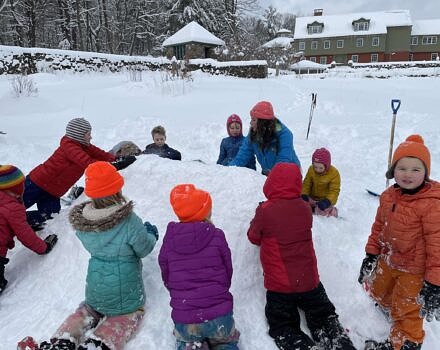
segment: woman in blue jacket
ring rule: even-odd
[[[233,166],[245,166],[249,161],[255,155],[262,169],[262,174],[268,175],[273,166],[279,162],[294,163],[301,167],[300,162],[294,150],[292,132],[279,120],[275,117],[272,104],[266,101],[260,101],[250,110],[251,122],[251,130],[242,144],[236,156],[228,165]]]

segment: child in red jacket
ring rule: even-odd
[[[318,345],[323,350],[337,349],[342,350],[356,350],[340,323],[333,304],[329,299],[319,278],[316,258],[312,240],[312,212],[310,206],[301,199],[302,182],[300,168],[294,163],[277,163],[270,172],[263,188],[263,192],[268,200],[262,203],[257,207],[255,215],[251,223],[247,234],[250,242],[261,247],[260,254],[261,263],[264,271],[264,284],[267,291],[265,312],[269,327],[269,335],[274,339],[277,346],[284,350],[316,350]],[[304,311],[307,324],[312,336],[313,340],[301,330],[298,308]]]
[[[61,208],[60,199],[75,182],[80,179],[88,165],[99,160],[110,162],[115,162],[115,156],[91,144],[91,126],[89,122],[83,118],[74,118],[67,124],[65,136],[61,138],[60,145],[50,157],[42,164],[33,169],[26,178],[23,199],[25,207],[28,208],[35,204],[37,205],[37,210],[27,212],[27,218],[30,225],[36,228],[47,220],[51,218],[52,214],[59,212]],[[119,170],[124,168],[137,159],[133,155],[112,164]]]
[[[5,265],[10,261],[6,256],[8,250],[14,248],[14,235],[22,242],[22,244],[40,255],[49,253],[57,241],[57,235],[50,235],[44,240],[40,239],[33,231],[26,221],[26,212],[21,200],[24,189],[24,175],[19,169],[11,165],[0,165],[0,295],[5,288],[8,281],[4,278]]]

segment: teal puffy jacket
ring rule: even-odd
[[[89,201],[73,207],[69,217],[70,222],[77,231],[77,236],[91,256],[89,263],[87,275],[86,298],[85,302],[97,311],[107,316],[121,315],[134,312],[145,304],[145,294],[142,276],[142,264],[141,259],[152,251],[156,242],[156,238],[143,224],[141,220],[133,211],[133,206],[132,202],[122,205],[118,205],[104,209],[94,209]]]

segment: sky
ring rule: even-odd
[[[299,16],[308,16],[313,14],[313,9],[318,8],[322,8],[327,15],[348,13],[355,12],[367,12],[402,9],[409,10],[413,19],[425,19],[440,18],[440,1],[436,0],[424,0],[420,1],[414,0],[352,0],[350,1],[342,0],[259,0],[260,5],[266,9],[270,4],[282,12],[296,13]]]

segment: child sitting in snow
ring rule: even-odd
[[[260,203],[256,210],[255,216],[251,222],[247,234],[251,243],[260,246],[260,256],[264,274],[264,285],[267,290],[265,312],[269,327],[269,334],[274,340],[279,349],[288,350],[315,350],[317,345],[324,350],[356,350],[338,319],[334,306],[327,296],[325,289],[319,278],[317,263],[312,238],[312,213],[309,206],[300,197],[302,183],[300,168],[294,163],[277,163],[272,169],[267,178],[263,188],[267,201]],[[301,330],[298,308],[303,310],[313,340]]]
[[[142,153],[145,154],[155,154],[163,158],[168,158],[172,160],[181,160],[181,156],[180,152],[170,147],[165,143],[166,139],[166,132],[164,127],[160,126],[157,126],[152,129],[151,133],[154,143],[147,145],[145,149]]]
[[[5,266],[10,260],[6,257],[8,250],[15,247],[14,236],[16,236],[24,246],[41,255],[49,253],[58,240],[56,235],[50,235],[44,240],[38,237],[26,221],[26,213],[25,208],[22,203],[22,197],[24,189],[24,183],[25,179],[23,174],[19,169],[12,165],[0,165],[0,294],[4,291],[8,282],[4,276]]]
[[[86,249],[91,255],[89,262],[85,295],[85,301],[79,305],[78,309],[64,321],[49,342],[43,342],[40,346],[40,350],[73,350],[82,342],[78,349],[121,350],[137,329],[144,315],[145,294],[142,276],[142,264],[141,259],[152,251],[158,238],[157,228],[146,221],[143,225],[141,220],[133,211],[133,202],[125,200],[121,192],[125,180],[110,163],[99,161],[88,166],[85,172],[85,193],[92,200],[76,206],[70,212],[69,219],[73,227],[77,230],[76,234]]]
[[[421,349],[425,333],[423,329],[423,317],[429,322],[435,317],[440,322],[440,183],[429,179],[431,163],[429,151],[420,135],[411,135],[397,147],[393,155],[391,166],[386,174],[387,179],[395,178],[396,183],[385,190],[380,197],[380,203],[365,250],[367,255],[363,261],[358,281],[366,284],[371,296],[389,316],[392,321],[389,338],[380,342],[371,340],[366,342],[365,350],[417,350]]]
[[[207,350],[212,349],[238,350],[239,331],[235,328],[233,313],[233,297],[229,291],[233,271],[230,251],[223,231],[215,227],[210,219],[211,215],[212,203],[209,193],[196,188],[191,184],[182,184],[173,188],[170,194],[170,201],[174,211],[181,222],[169,222],[159,256],[159,262],[162,273],[162,279],[171,296],[172,318],[175,324],[176,350],[199,349]]]
[[[311,206],[312,210],[315,214],[327,216],[338,216],[337,208],[335,207],[340,191],[340,183],[341,183],[339,171],[331,164],[331,156],[329,151],[323,147],[315,150],[312,156],[312,164],[309,168],[303,182],[301,197]]]
[[[128,157],[122,160],[115,162],[115,156],[91,144],[91,126],[89,122],[83,118],[75,118],[70,120],[66,127],[66,134],[61,138],[60,145],[55,151],[44,163],[39,165],[30,172],[25,181],[25,189],[23,197],[23,201],[26,208],[29,208],[35,204],[37,205],[37,210],[27,211],[27,219],[30,225],[36,227],[40,226],[47,220],[51,218],[53,213],[59,213],[61,208],[60,199],[75,182],[80,179],[88,165],[99,160],[113,162],[118,170],[123,169],[136,160],[136,157]]]
[[[245,138],[242,133],[242,122],[239,116],[235,114],[228,117],[226,125],[229,137],[223,138],[220,145],[220,153],[217,162],[219,164],[227,166],[236,156],[241,145]],[[253,156],[246,166],[251,169],[256,170],[255,156]]]

